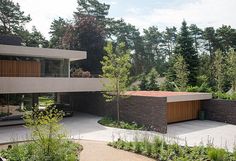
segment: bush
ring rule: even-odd
[[[220,149],[210,148],[208,152],[208,156],[210,160],[211,159],[213,161],[228,161],[227,156],[226,157],[227,153],[224,149]]]
[[[145,130],[144,126],[141,126],[134,122],[130,123],[123,121],[118,122],[118,121],[113,119],[109,117],[103,117],[102,119],[97,122],[100,124],[106,126],[112,127],[125,129],[138,130]]]

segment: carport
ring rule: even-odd
[[[178,92],[152,91],[129,91],[124,94],[125,96],[120,101],[120,107],[119,111],[121,120],[129,122],[135,122],[138,124],[146,126],[149,130],[157,131],[163,133],[167,133],[167,124],[185,121],[198,119],[198,114],[201,109],[201,100],[207,100],[212,98],[212,94],[206,93],[200,93]],[[116,102],[106,102],[104,98],[100,92],[81,92],[79,93],[73,93],[69,94],[70,103],[74,108],[75,112],[76,111],[102,116],[110,116],[116,118],[117,115]]]
[[[206,93],[201,93],[181,92],[176,92],[156,91],[130,91],[126,93],[126,95],[133,96],[152,97],[166,97],[167,107],[166,115],[167,123],[173,123],[185,121],[198,119],[198,115],[200,110],[201,110],[201,101],[204,100],[210,99],[212,98],[212,94]]]

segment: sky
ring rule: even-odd
[[[186,20],[188,24],[193,24],[193,23],[202,28],[211,26],[215,27],[219,27],[223,24],[236,28],[236,9],[235,11],[236,4],[236,0],[98,0],[111,5],[110,9],[109,16],[118,19],[123,18],[125,21],[134,25],[142,32],[143,28],[147,28],[151,26],[157,26],[161,31],[168,27],[177,26],[175,27],[180,27],[183,20]],[[26,24],[26,28],[30,30],[34,25],[47,39],[51,39],[49,34],[51,22],[59,17],[67,19],[73,19],[73,12],[76,11],[77,4],[77,0],[14,0],[12,1],[17,2],[21,5],[21,10],[25,12],[25,14],[30,14],[32,21],[28,24]]]

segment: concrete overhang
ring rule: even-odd
[[[170,102],[181,102],[188,101],[203,100],[207,100],[212,99],[212,94],[210,93],[204,93],[186,92],[176,92],[158,91],[129,91],[125,93],[125,95],[130,96],[150,97],[166,97],[167,99],[167,103]]]
[[[84,51],[67,50],[57,49],[44,48],[28,47],[21,46],[5,45],[0,45],[0,55],[12,56],[16,56],[33,57],[45,58],[60,59],[68,59],[71,61],[86,59],[87,57],[87,53]]]
[[[42,77],[44,78],[34,77],[0,77],[0,94],[21,93],[41,93],[72,92],[88,92],[103,91],[103,84],[108,80],[101,78],[48,78]]]

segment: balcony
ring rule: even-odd
[[[103,89],[103,83],[105,83],[106,79],[98,78],[63,78],[41,77],[0,77],[0,94],[13,93],[38,93],[69,92],[89,92],[102,91]]]

